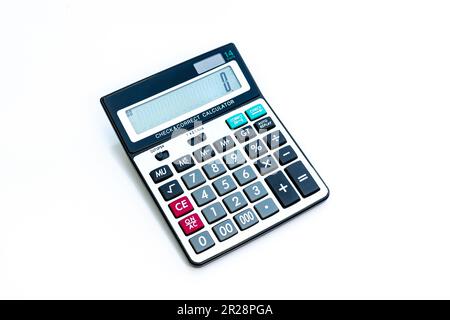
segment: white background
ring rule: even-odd
[[[148,1],[65,1],[3,1],[0,6],[0,298],[413,298],[450,298],[449,112],[450,102],[450,4],[446,1],[254,1]],[[324,203],[244,247],[204,267],[196,269],[189,265],[173,236],[122,149],[100,105],[99,97],[140,79],[228,42],[235,42],[265,96],[331,189],[330,198]]]

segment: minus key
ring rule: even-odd
[[[275,158],[277,158],[281,166],[289,163],[293,161],[299,157],[297,155],[291,146],[287,146],[282,148],[281,149],[274,153]]]

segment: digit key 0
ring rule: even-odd
[[[158,203],[150,208],[158,208],[162,213],[190,262],[195,265],[202,265],[243,244],[319,203],[328,197],[328,189],[275,112],[274,108],[268,104],[234,44],[230,43],[193,58],[141,80],[137,79],[131,84],[101,98],[101,103],[125,151],[153,197]],[[272,56],[266,63],[277,64]]]

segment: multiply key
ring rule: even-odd
[[[255,165],[257,169],[261,175],[265,175],[275,170],[278,166],[276,163],[275,159],[272,156],[268,155],[256,161]]]

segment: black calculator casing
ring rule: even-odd
[[[200,266],[234,249],[268,231],[313,206],[327,199],[329,195],[329,189],[315,170],[301,150],[295,140],[291,141],[299,149],[302,156],[314,171],[326,191],[321,198],[286,218],[237,244],[230,248],[227,248],[214,256],[201,261],[192,259],[192,253],[188,253],[179,234],[170,223],[167,214],[167,203],[161,203],[149,186],[147,177],[141,172],[133,159],[140,154],[157,148],[174,137],[168,136],[158,136],[156,133],[136,142],[131,141],[117,114],[120,109],[134,104],[187,81],[199,75],[192,65],[214,55],[221,54],[225,57],[226,62],[234,61],[238,64],[250,87],[248,91],[232,98],[234,104],[223,107],[221,111],[208,116],[201,116],[201,122],[205,124],[232,112],[242,106],[262,98],[270,108],[272,113],[277,116],[263,96],[237,49],[233,42],[205,53],[134,83],[102,97],[100,101],[127,155],[156,203],[190,262],[196,266]],[[194,124],[183,127],[186,131],[195,129]],[[289,136],[289,131],[284,127]],[[232,53],[227,55],[224,53]]]

